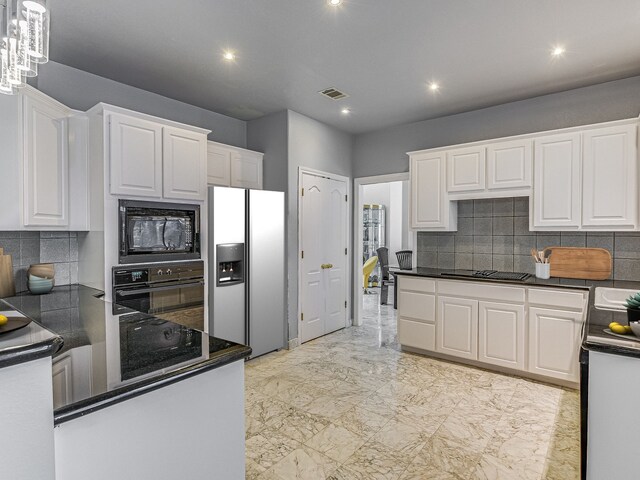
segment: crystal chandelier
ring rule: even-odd
[[[18,89],[25,86],[27,77],[36,77],[38,70],[38,65],[48,61],[49,53],[49,13],[47,0],[0,0],[0,53],[1,61],[0,94],[15,94]]]

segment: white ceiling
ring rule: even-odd
[[[237,118],[247,120],[288,108],[349,132],[358,133],[640,74],[640,1],[631,0],[346,0],[336,9],[323,0],[52,0],[51,58],[57,62]],[[331,86],[349,93],[350,98],[332,102],[316,92]],[[235,50],[238,58],[232,64],[221,59],[224,48]],[[560,59],[551,59],[550,51],[557,43],[567,48]],[[442,86],[435,95],[426,88],[432,79]],[[347,106],[354,111],[349,117],[341,116],[340,108]]]

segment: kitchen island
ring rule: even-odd
[[[55,450],[55,476],[57,480],[132,478],[210,478],[212,471],[224,478],[244,478],[244,360],[251,352],[249,347],[208,336],[204,333],[154,316],[131,311],[116,315],[112,305],[100,298],[101,292],[82,286],[56,287],[52,293],[41,296],[23,294],[3,301],[8,307],[19,311],[61,337],[64,343],[49,361],[49,386],[53,371],[53,391],[49,393],[52,417],[49,425]],[[177,461],[158,461],[168,450]]]

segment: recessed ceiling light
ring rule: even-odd
[[[344,107],[341,111],[341,113],[344,115],[348,115],[352,112],[351,111],[350,109],[345,107],[345,109]]]
[[[235,60],[235,54],[231,51],[225,51],[223,55],[223,58],[226,60],[230,61]]]
[[[565,52],[565,48],[561,46],[557,46],[553,48],[551,53],[554,57],[558,57],[564,54]]]
[[[440,87],[438,83],[434,82],[431,82],[428,87],[433,92],[438,91]]]
[[[341,4],[342,2],[342,0],[328,0],[328,4],[333,6],[337,6]]]

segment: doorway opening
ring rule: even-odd
[[[392,275],[386,275],[386,267],[398,267],[396,252],[410,249],[413,253],[413,266],[416,261],[416,234],[409,229],[409,173],[403,173],[355,179],[354,202],[355,233],[354,238],[354,326],[361,326],[368,319],[375,319],[395,317],[393,312],[395,283]]]

